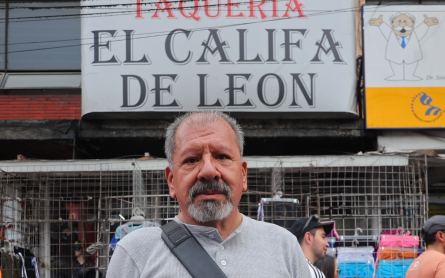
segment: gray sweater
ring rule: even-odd
[[[306,278],[311,277],[304,255],[294,235],[277,225],[257,221],[243,215],[243,220],[241,224],[230,236],[223,240],[216,228],[192,225],[186,225],[206,251],[229,278],[266,277],[281,277]],[[120,278],[191,277],[187,271],[167,247],[161,238],[161,229],[156,227],[140,229],[131,233],[118,242],[117,247],[112,257],[107,273],[107,278]],[[176,216],[175,221],[182,223]]]

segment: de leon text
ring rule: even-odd
[[[177,66],[189,64],[202,65],[213,63],[226,64],[249,64],[255,67],[264,67],[264,74],[254,77],[250,72],[240,72],[236,74],[226,74],[219,76],[219,80],[227,80],[225,91],[228,95],[228,101],[224,102],[220,99],[207,101],[206,82],[213,77],[204,68],[202,73],[197,73],[196,81],[187,80],[191,82],[199,82],[199,97],[197,96],[198,107],[253,107],[255,103],[247,99],[238,104],[235,94],[245,94],[246,86],[257,88],[257,101],[270,108],[280,107],[286,97],[286,91],[293,91],[288,97],[293,99],[290,107],[299,108],[302,101],[309,107],[315,107],[315,91],[318,74],[313,72],[302,73],[298,72],[298,68],[304,68],[306,64],[345,64],[341,54],[341,43],[334,38],[334,30],[328,29],[314,30],[296,29],[264,29],[264,34],[266,46],[262,48],[265,53],[258,53],[246,47],[248,42],[247,29],[240,29],[232,30],[232,36],[224,37],[220,29],[207,29],[208,38],[200,42],[200,47],[184,50],[184,41],[193,40],[193,31],[181,29],[172,30],[165,38],[163,45],[147,46],[148,51],[156,49],[157,55],[161,54],[158,49],[164,49],[165,63],[171,63],[173,71]],[[155,68],[150,59],[150,53],[140,54],[136,57],[132,52],[137,40],[133,40],[134,30],[94,30],[93,34],[94,42],[91,48],[93,53],[91,64],[95,66],[118,65],[145,65]],[[175,100],[163,103],[162,94],[172,94],[172,86],[181,78],[179,74],[172,73],[152,74],[152,81],[149,89],[147,83],[148,76],[141,76],[139,71],[134,74],[121,75],[123,99],[121,108],[138,108],[145,104],[150,90],[155,96],[154,108],[180,108],[180,104]],[[295,64],[295,70],[285,75],[279,75],[268,70],[268,64]],[[139,101],[129,101],[129,91],[130,80],[139,82],[140,91]],[[265,90],[267,81],[275,83],[277,99],[273,101],[267,100]],[[114,40],[121,40],[116,37],[118,33],[125,36],[125,46],[117,52],[111,45]],[[226,40],[232,38],[236,34],[238,45],[229,45],[232,50],[230,57],[226,50],[229,46]],[[317,32],[319,36],[317,41],[307,41],[306,36],[310,32]],[[282,41],[276,41],[276,32],[282,32]],[[304,44],[306,49],[304,57],[298,55]],[[249,84],[250,80],[257,80],[257,84]],[[176,53],[174,49],[182,49],[181,54]],[[312,54],[308,56],[308,49],[313,49]],[[301,97],[297,99],[297,91]],[[242,78],[246,83],[239,82]]]

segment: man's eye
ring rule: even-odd
[[[220,155],[216,156],[216,159],[223,160],[229,158],[225,155]]]
[[[186,162],[187,163],[192,163],[192,164],[197,162],[199,160],[195,158],[189,158],[191,159],[187,159]]]

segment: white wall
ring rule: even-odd
[[[378,145],[383,147],[401,150],[407,151],[411,151],[423,149],[431,149],[435,150],[439,152],[445,152],[445,131],[430,131],[426,132],[396,131],[386,131],[381,133],[378,137]]]

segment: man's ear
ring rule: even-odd
[[[445,233],[441,231],[438,231],[436,234],[436,241],[439,241],[443,243],[445,242]]]
[[[165,175],[168,185],[170,193],[171,198],[175,199],[176,197],[175,188],[173,182],[174,178],[173,176],[173,172],[171,168],[170,170],[170,166],[167,166],[165,170]]]
[[[309,245],[311,245],[312,241],[312,234],[310,232],[306,232],[304,236],[304,241]]]
[[[242,166],[243,183],[243,192],[247,190],[248,185],[247,184],[247,162],[244,160],[243,159]]]

